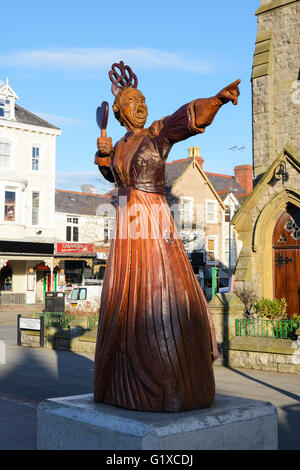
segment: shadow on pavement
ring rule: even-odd
[[[0,393],[8,394],[12,396],[39,402],[45,399],[49,398],[81,394],[92,393],[93,389],[93,379],[94,365],[93,358],[82,355],[69,351],[63,351],[50,349],[28,348],[14,346],[8,348],[6,365],[0,365]]]
[[[271,384],[259,379],[239,370],[228,367],[229,370],[245,378],[255,382],[281,394],[296,402],[291,405],[277,407],[278,417],[278,432],[279,450],[300,450],[300,395]],[[300,377],[299,379],[299,391],[300,389]]]

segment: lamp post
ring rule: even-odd
[[[232,236],[231,221],[232,217],[231,202],[231,194],[237,191],[237,189],[234,189],[230,187],[228,191],[229,197],[229,207],[228,205],[229,213],[229,264],[228,268],[229,282],[229,291],[231,290],[231,286],[232,266]]]

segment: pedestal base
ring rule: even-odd
[[[88,449],[111,450],[222,450],[241,449],[258,450],[277,449],[278,438],[277,431],[277,415],[276,408],[270,403],[223,395],[217,395],[211,407],[206,409],[177,413],[159,413],[132,411],[104,404],[94,402],[92,394],[50,399],[40,403],[38,411],[38,435],[37,449],[77,449],[84,450]]]

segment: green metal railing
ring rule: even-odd
[[[300,326],[300,320],[269,320],[257,318],[253,319],[247,318],[241,319],[235,319],[235,328],[236,336],[268,337],[283,339],[292,339],[296,338],[296,331]]]

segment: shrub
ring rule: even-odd
[[[290,314],[290,319],[294,321],[300,321],[300,315],[296,313],[295,313],[291,315]]]
[[[255,309],[254,308],[255,304],[258,300],[258,297],[254,290],[250,288],[242,287],[244,288],[237,289],[236,288],[235,293],[243,303],[245,307],[245,310],[244,315],[247,316],[251,316],[255,313]]]
[[[254,304],[254,308],[256,313],[259,317],[262,317],[273,320],[280,320],[288,317],[286,313],[287,303],[285,298],[272,300],[267,298],[263,298]]]

